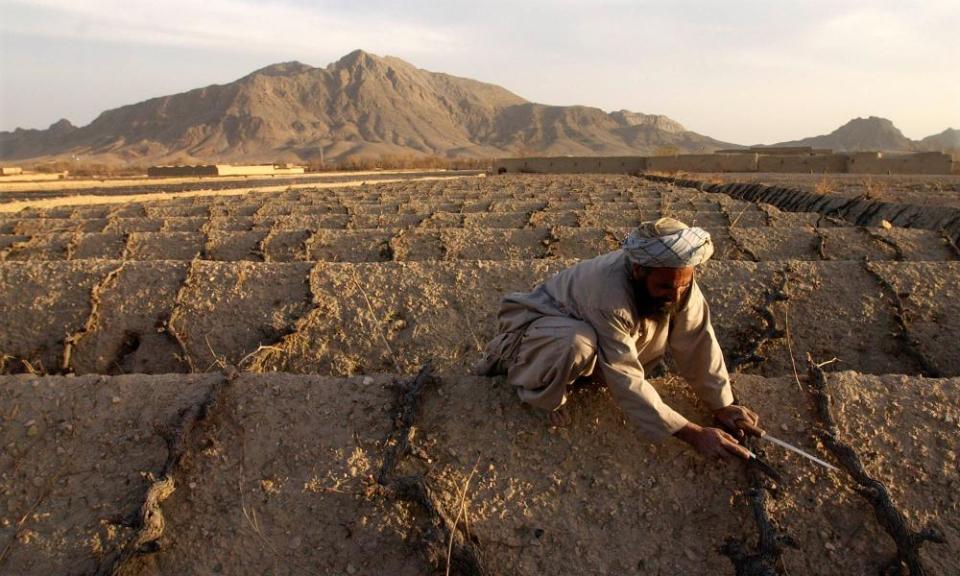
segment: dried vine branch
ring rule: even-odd
[[[164,532],[166,524],[161,505],[177,488],[177,477],[182,474],[184,466],[200,443],[195,431],[211,420],[213,415],[222,406],[226,388],[240,375],[234,368],[226,368],[223,377],[213,384],[203,400],[180,411],[175,424],[169,429],[162,431],[167,447],[167,457],[162,469],[148,488],[133,524],[135,532],[104,558],[95,572],[95,576],[118,576],[133,572],[129,568],[134,559],[159,550],[159,540]]]
[[[127,264],[125,259],[118,267],[112,270],[93,286],[90,295],[90,312],[83,326],[78,330],[66,337],[64,341],[64,346],[61,356],[61,373],[68,373],[72,371],[73,350],[79,341],[96,330],[100,321],[101,309],[101,300],[105,291],[113,285]]]
[[[416,529],[422,546],[421,552],[429,564],[438,570],[449,563],[450,573],[471,576],[484,576],[490,573],[485,568],[481,551],[475,540],[467,537],[461,527],[458,531],[455,521],[447,512],[425,476],[420,474],[396,477],[396,469],[402,459],[410,453],[414,426],[425,389],[436,382],[432,372],[432,365],[428,362],[421,369],[416,377],[397,386],[397,397],[394,408],[394,427],[384,444],[384,455],[377,479],[383,493],[393,498],[413,504],[425,515],[425,521]]]
[[[816,412],[821,428],[817,433],[819,438],[857,485],[856,491],[872,505],[878,522],[896,543],[897,556],[886,564],[882,573],[891,575],[901,574],[904,565],[911,576],[921,576],[926,573],[919,554],[921,545],[927,542],[946,543],[943,534],[931,527],[918,531],[912,530],[901,512],[897,509],[886,486],[867,473],[856,451],[849,445],[839,440],[838,428],[830,410],[830,398],[827,388],[826,374],[808,353],[809,384],[816,406]]]
[[[897,261],[903,261],[905,257],[902,247],[897,242],[891,238],[888,238],[867,227],[858,227],[862,231],[873,240],[890,247],[894,250],[895,254],[894,258]]]
[[[866,261],[865,266],[866,270],[881,286],[887,292],[891,295],[891,299],[894,305],[894,316],[898,329],[896,335],[901,344],[901,348],[918,366],[922,375],[929,377],[941,377],[941,371],[928,360],[921,351],[922,346],[913,336],[911,332],[908,312],[898,290]]]
[[[786,291],[788,276],[786,271],[780,271],[781,283],[777,288],[767,290],[762,304],[755,307],[755,311],[759,314],[764,323],[764,327],[751,339],[747,343],[742,353],[732,358],[728,364],[731,371],[745,365],[764,362],[767,358],[759,353],[760,348],[770,340],[784,337],[785,332],[777,328],[776,321],[772,306],[776,302],[787,301],[790,296]]]
[[[763,474],[754,467],[748,466],[746,472],[750,486],[747,495],[753,517],[758,529],[757,545],[753,550],[749,550],[744,540],[729,538],[719,550],[733,562],[736,576],[781,576],[785,574],[781,559],[784,546],[791,546],[795,544],[792,538],[780,531],[770,516],[767,507],[768,491]],[[764,455],[761,449],[751,445],[750,449],[762,458]]]
[[[954,239],[949,235],[945,229],[941,229],[940,232],[943,239],[946,244],[950,247],[955,258],[960,259],[960,247]]]

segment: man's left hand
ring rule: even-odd
[[[759,418],[757,414],[751,410],[743,406],[737,405],[730,405],[713,411],[716,420],[722,427],[739,440],[743,439],[745,434],[758,437],[762,436],[766,432],[759,427]]]

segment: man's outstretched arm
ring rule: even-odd
[[[703,402],[712,410],[715,418],[721,427],[741,440],[745,434],[762,435],[757,414],[748,408],[735,404],[728,374],[720,347],[711,324],[709,308],[697,284],[693,283],[687,303],[678,313],[672,323],[669,339],[669,344],[680,374],[694,389]]]

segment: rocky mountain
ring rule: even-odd
[[[810,146],[816,148],[826,148],[838,151],[859,151],[863,150],[878,151],[894,151],[903,152],[914,151],[917,147],[917,143],[904,136],[900,130],[888,119],[871,116],[867,118],[855,118],[828,134],[775,144],[774,146]]]
[[[668,117],[621,111],[610,113],[587,106],[550,106],[529,102],[501,87],[451,75],[426,71],[394,57],[381,57],[357,50],[322,69],[295,62],[271,65],[226,85],[214,85],[106,111],[88,125],[78,128],[63,119],[46,130],[0,131],[0,160],[16,160],[76,156],[93,161],[153,162],[314,160],[322,156],[328,161],[387,155],[437,155],[447,157],[488,157],[524,154],[569,155],[653,154],[659,151],[702,152],[734,146],[688,131]]]
[[[919,141],[909,139],[888,119],[871,116],[867,118],[855,118],[829,134],[776,144],[772,146],[810,146],[816,148],[825,148],[837,151],[873,151],[904,152],[935,151],[960,149],[960,130],[948,129],[939,134],[927,137]]]
[[[926,137],[921,140],[921,144],[927,149],[936,150],[941,150],[960,151],[960,130],[949,128],[938,134]]]

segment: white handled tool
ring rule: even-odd
[[[837,467],[800,449],[790,444],[765,433],[760,437],[780,446],[796,453],[822,466],[834,471],[841,471]]]

